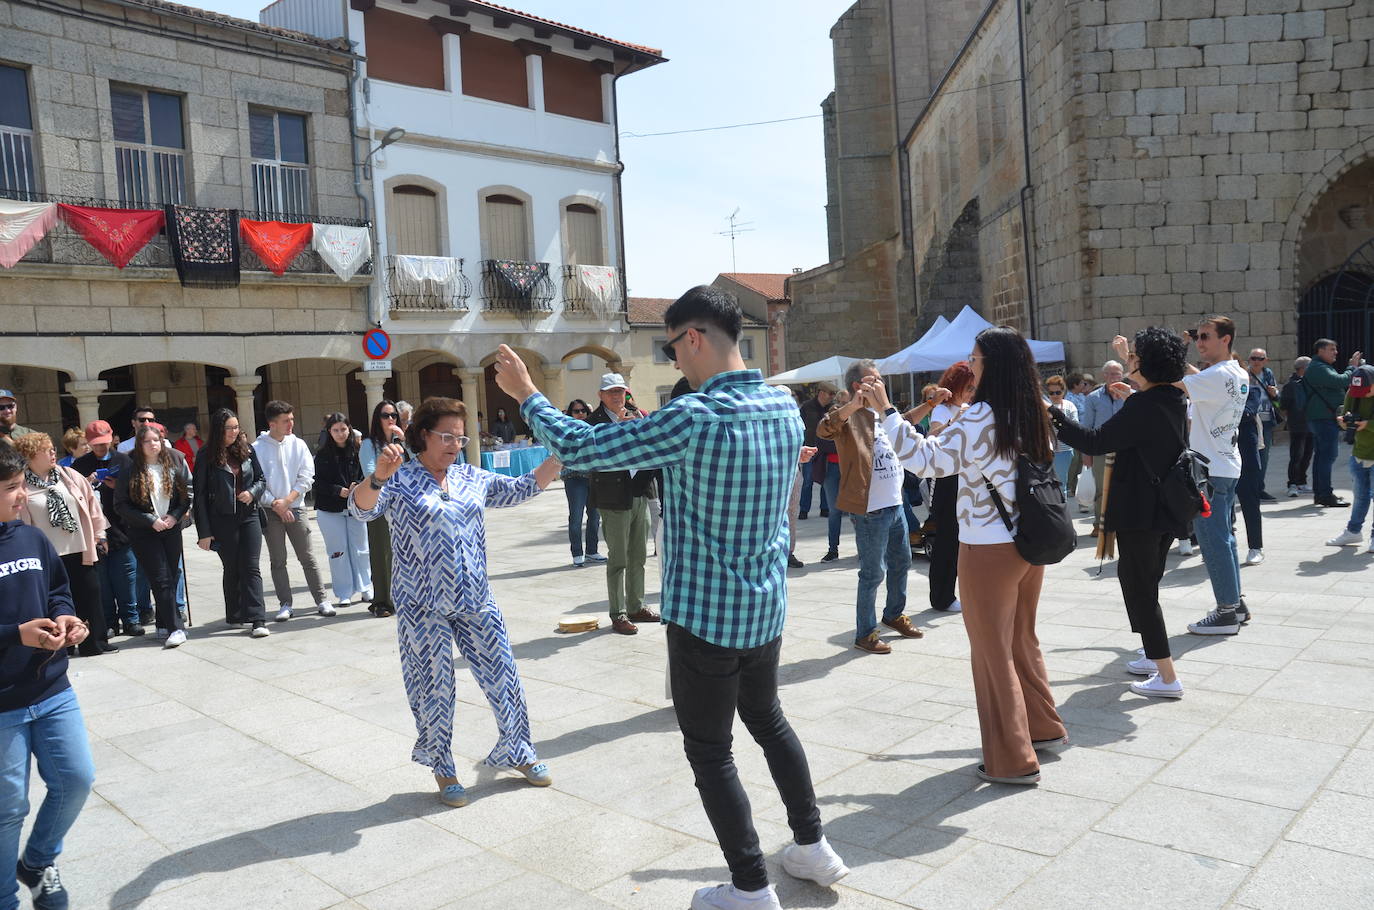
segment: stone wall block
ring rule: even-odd
[[[1242,65],[1249,62],[1249,43],[1224,43],[1222,44],[1206,44],[1204,51],[1204,63],[1208,66]]]
[[[1283,37],[1289,40],[1321,37],[1325,34],[1327,13],[1317,10],[1305,12],[1289,13],[1283,16]]]
[[[1224,43],[1225,39],[1225,22],[1221,19],[1195,19],[1189,23],[1189,43],[1196,46],[1201,46]]]
[[[1136,94],[1136,113],[1141,114],[1183,114],[1186,109],[1186,90],[1182,88],[1170,89],[1141,89]]]
[[[1097,27],[1095,31],[1097,39],[1097,47],[1102,50],[1113,50],[1137,48],[1142,48],[1146,46],[1146,30],[1144,21],[1115,25],[1108,25]]]
[[[1230,43],[1245,43],[1275,41],[1284,36],[1285,17],[1277,15],[1264,15],[1250,16],[1246,15],[1225,18],[1225,40]]]

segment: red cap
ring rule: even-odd
[[[1374,367],[1367,365],[1362,365],[1354,370],[1349,389],[1350,396],[1357,399],[1369,397],[1374,394]]]
[[[84,432],[86,440],[89,444],[104,444],[112,442],[113,438],[112,428],[108,422],[101,420],[94,420],[86,426]]]
[[[167,435],[166,427],[160,423],[152,422],[147,425],[155,429],[165,438]]]

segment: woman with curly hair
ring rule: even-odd
[[[930,513],[936,527],[930,545],[929,602],[932,609],[947,612],[961,612],[961,602],[956,598],[959,536],[956,503],[958,492],[958,477],[944,476],[933,480]],[[944,371],[937,386],[952,393],[948,400],[936,405],[929,415],[929,434],[938,435],[950,424],[960,418],[972,401],[975,390],[974,375],[968,361],[958,361]]]
[[[1159,586],[1172,540],[1187,536],[1187,524],[1172,515],[1159,495],[1156,479],[1165,476],[1181,454],[1187,437],[1185,393],[1177,386],[1186,371],[1187,346],[1182,338],[1165,328],[1150,327],[1137,332],[1127,364],[1128,375],[1142,390],[1127,397],[1120,411],[1095,430],[1085,429],[1056,406],[1049,409],[1060,439],[1089,456],[1117,452],[1103,521],[1107,530],[1116,534],[1118,553],[1118,577],[1132,629],[1141,636],[1143,647],[1125,667],[1130,673],[1148,678],[1131,686],[1132,692],[1151,697],[1180,698],[1184,692],[1175,672],[1159,598]]]
[[[125,522],[135,555],[149,581],[156,604],[156,624],[167,648],[175,648],[187,641],[184,625],[175,602],[177,572],[182,553],[180,526],[191,506],[190,494],[191,478],[184,459],[172,459],[170,447],[164,446],[161,432],[154,425],[144,424],[135,431],[130,470],[117,477],[114,506]]]
[[[260,563],[263,538],[260,517],[259,500],[266,488],[265,475],[235,413],[224,407],[212,413],[208,441],[202,447],[194,469],[194,514],[199,547],[204,550],[215,549],[222,563],[222,583],[227,623],[233,626],[251,624],[250,635],[255,638],[268,637]]]

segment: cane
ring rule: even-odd
[[[187,576],[184,556],[185,552],[184,547],[184,538],[179,528],[178,538],[179,548],[179,564],[183,585],[185,590],[186,608],[186,626],[189,627],[193,626],[191,615],[191,605],[189,577]]]
[[[1095,556],[1100,559],[1107,558],[1115,558],[1115,533],[1107,531],[1105,527],[1105,518],[1108,506],[1111,480],[1114,466],[1115,454],[1110,452],[1106,456],[1101,495],[1101,511],[1099,523],[1099,529]]]

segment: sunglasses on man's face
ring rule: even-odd
[[[585,415],[589,413],[589,410],[585,408],[574,408],[569,412],[573,415]]]
[[[156,422],[155,417],[137,417],[133,419],[137,423],[151,423]]]
[[[698,327],[689,327],[670,340],[666,343],[662,345],[660,349],[668,359],[673,362],[677,362],[677,357],[675,351],[675,344],[684,338],[688,332],[694,330],[703,335],[705,334],[705,330]]]
[[[1263,362],[1267,360],[1267,357],[1251,356],[1248,358],[1252,362]]]

